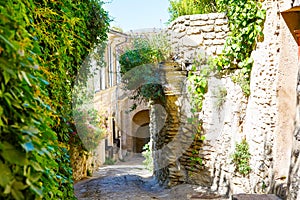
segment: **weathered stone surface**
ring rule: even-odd
[[[199,14],[195,15],[191,15],[190,18],[191,21],[204,20],[204,21],[209,19],[207,14]]]
[[[192,21],[190,22],[190,26],[203,26],[207,25],[207,21],[202,21],[198,20],[200,21],[196,20],[198,21]]]
[[[180,159],[180,164],[174,165],[176,170],[180,166],[180,170],[195,173],[206,174],[207,178],[212,177],[211,188],[221,194],[232,193],[264,193],[268,191],[286,197],[287,179],[281,178],[290,176],[291,183],[289,187],[290,195],[289,199],[298,199],[300,173],[298,169],[300,164],[295,152],[300,152],[299,144],[292,141],[297,139],[297,133],[293,135],[296,99],[296,83],[298,70],[297,61],[297,47],[286,26],[278,14],[285,9],[289,9],[292,1],[265,0],[262,8],[267,9],[263,40],[257,43],[257,48],[251,55],[254,61],[251,74],[250,97],[246,99],[239,85],[233,82],[227,74],[222,77],[210,77],[208,89],[199,118],[203,120],[203,125],[206,135],[206,143],[193,146],[201,149],[198,155],[202,157],[205,168],[209,173],[199,172],[199,167],[191,167],[190,161],[193,153],[188,149]],[[214,14],[194,15],[184,19],[187,21],[178,20],[177,24],[191,24],[185,30],[186,35],[182,35],[181,40],[173,43],[175,48],[180,46],[177,55],[184,69],[188,69],[189,64],[197,54],[192,54],[194,48],[196,52],[204,51],[202,55],[213,56],[221,53],[229,30],[226,14]],[[235,143],[239,142],[246,137],[251,155],[250,163],[251,171],[249,175],[243,178],[235,169],[231,156],[235,149]],[[177,173],[173,173],[174,182],[189,181],[188,177],[176,177]],[[223,97],[218,94],[219,88],[225,88],[227,94]],[[289,174],[289,163],[292,163],[292,174]],[[179,106],[179,112],[189,113]],[[174,137],[173,131],[167,139]],[[187,140],[189,136],[184,136],[182,140]],[[183,38],[190,38],[192,42]],[[188,130],[184,129],[184,133],[188,133]],[[220,105],[219,101],[224,102]],[[165,170],[166,175],[168,170]]]
[[[232,198],[234,200],[280,200],[282,199],[273,194],[235,194],[237,195],[233,195]]]
[[[208,25],[204,26],[201,26],[200,29],[201,31],[206,32],[212,32],[214,29],[214,25]],[[212,34],[214,34],[213,32]]]
[[[226,19],[216,19],[215,22],[216,25],[223,25],[228,23],[228,20]]]

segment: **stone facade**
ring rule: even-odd
[[[298,194],[300,177],[299,168],[299,129],[295,129],[295,123],[299,123],[299,111],[296,117],[296,95],[297,78],[298,72],[297,45],[279,13],[292,7],[292,1],[275,1],[267,0],[263,2],[263,7],[267,12],[264,30],[264,40],[258,43],[256,50],[251,54],[254,61],[251,77],[251,94],[248,99],[244,96],[239,85],[233,83],[229,77],[210,77],[208,91],[205,97],[202,112],[198,115],[202,121],[206,139],[202,142],[191,141],[192,132],[187,119],[191,116],[186,86],[181,88],[180,93],[168,93],[165,108],[167,114],[165,126],[158,131],[157,127],[157,114],[154,107],[150,112],[151,118],[150,126],[154,139],[154,159],[157,178],[162,182],[171,186],[183,182],[196,183],[207,189],[223,194],[246,193],[273,193],[283,198],[294,199],[300,198]],[[183,16],[174,21],[167,30],[175,53],[175,59],[181,63],[183,71],[189,70],[190,63],[199,55],[214,56],[221,52],[228,30],[225,14],[212,14]],[[251,156],[250,163],[251,171],[249,175],[243,176],[236,172],[231,156],[235,150],[235,144],[246,138]],[[201,166],[196,164],[193,160],[196,152],[202,160]],[[171,148],[170,143],[178,144]],[[167,121],[178,121],[173,124]],[[162,149],[167,149],[164,154]],[[176,139],[181,141],[176,143]]]

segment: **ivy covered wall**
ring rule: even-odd
[[[83,148],[78,138],[71,114],[72,106],[72,89],[78,71],[83,61],[96,43],[106,40],[106,34],[109,22],[108,13],[101,8],[101,1],[29,1],[9,0],[0,2],[0,80],[1,84],[0,101],[0,169],[1,173],[0,182],[0,197],[6,199],[75,199],[73,191],[72,169],[70,165],[69,147],[74,144],[79,148]]]

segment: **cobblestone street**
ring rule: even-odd
[[[137,155],[132,157],[125,162],[119,162],[114,165],[106,166],[99,169],[91,178],[83,180],[75,184],[75,192],[78,200],[146,200],[154,199],[169,200],[202,199],[212,199],[212,197],[202,198],[197,198],[202,195],[198,193],[194,190],[198,187],[196,186],[184,184],[174,187],[170,189],[166,189],[159,186],[151,175],[153,175],[142,165],[143,157],[141,156]]]

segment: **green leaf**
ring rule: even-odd
[[[3,71],[4,81],[5,85],[9,82],[10,78],[11,78],[9,73],[7,71]]]
[[[26,165],[28,162],[27,158],[25,153],[19,150],[18,150],[12,145],[5,141],[1,144],[0,145],[0,149],[2,150],[0,154],[4,157],[3,158],[12,164],[22,165]]]
[[[256,16],[261,19],[264,19],[265,17],[265,15],[263,11],[262,10],[258,10]]]
[[[28,78],[26,73],[23,71],[21,71],[22,76],[25,80],[30,87],[31,85],[31,84]]]
[[[11,192],[13,197],[17,200],[21,200],[25,199],[24,195],[23,194],[20,190],[13,188],[12,188]]]
[[[9,184],[9,183],[12,179],[13,178],[10,168],[9,169],[8,165],[3,164],[1,160],[0,163],[0,170],[1,174],[0,179],[0,186],[4,187]]]
[[[23,190],[27,188],[29,186],[27,185],[26,185],[22,182],[18,181],[14,181],[12,185],[12,187],[18,190]]]
[[[31,183],[30,187],[37,195],[42,196],[43,194],[42,190],[41,189],[37,187],[32,184]]]
[[[33,127],[26,127],[22,129],[21,128],[21,132],[31,136],[34,136],[39,133],[39,130]]]
[[[43,169],[38,162],[32,161],[30,161],[30,165],[37,171],[43,171]]]
[[[33,146],[32,142],[28,142],[24,144],[21,144],[27,153],[28,152],[33,151],[34,150],[34,146]]]
[[[15,46],[2,35],[0,33],[0,39],[1,39],[13,49],[16,50]]]

